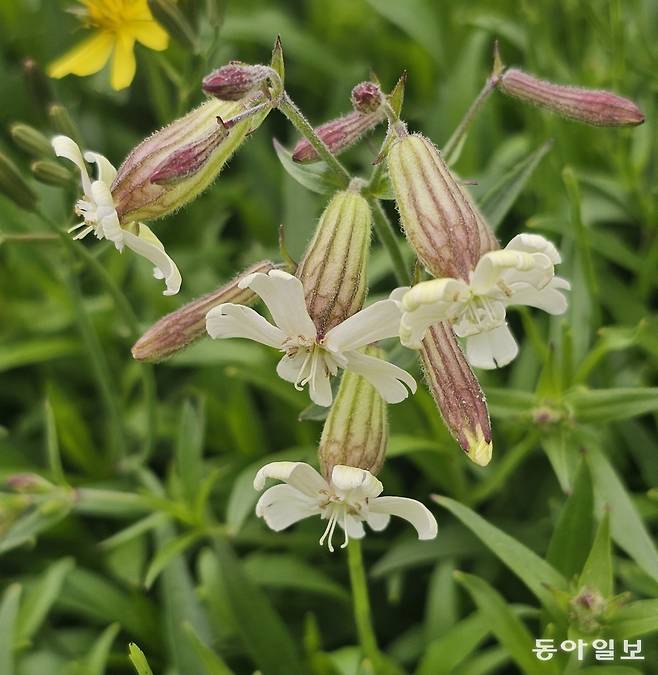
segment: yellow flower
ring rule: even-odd
[[[60,78],[70,74],[86,77],[103,69],[112,54],[111,84],[114,89],[119,90],[129,86],[134,77],[136,66],[134,51],[134,44],[136,40],[147,47],[158,51],[166,49],[168,42],[168,34],[154,19],[147,4],[147,0],[81,0],[83,6],[81,14],[87,27],[95,29],[95,34],[80,43],[51,64],[48,72],[51,77]]]

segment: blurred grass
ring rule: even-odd
[[[87,144],[117,163],[144,136],[200,100],[199,75],[230,59],[264,62],[277,32],[285,44],[287,89],[315,124],[347,109],[350,88],[374,70],[387,89],[407,70],[406,120],[442,146],[488,75],[492,42],[499,39],[504,61],[556,81],[614,90],[637,101],[648,121],[637,129],[596,129],[570,123],[494,94],[469,134],[456,169],[485,205],[494,185],[551,138],[554,143],[497,229],[502,241],[527,228],[549,235],[564,253],[560,273],[573,283],[569,315],[561,320],[525,313],[511,317],[522,351],[513,366],[481,376],[494,419],[495,459],[484,471],[469,464],[450,439],[426,391],[392,408],[391,458],[382,475],[387,492],[423,499],[436,491],[462,504],[436,510],[441,533],[435,542],[419,542],[397,525],[365,541],[376,630],[382,650],[408,672],[443,673],[531,672],[526,637],[574,637],[584,627],[573,601],[601,514],[609,509],[614,592],[640,604],[602,618],[600,634],[643,639],[645,662],[627,662],[627,672],[656,672],[658,603],[656,410],[658,245],[656,200],[658,5],[653,0],[410,2],[386,0],[313,0],[285,3],[250,0],[228,3],[217,47],[207,63],[174,44],[164,56],[138,48],[138,74],[130,91],[111,92],[106,74],[51,82],[35,92],[27,82],[21,62],[28,57],[44,66],[82,36],[65,2],[0,0],[0,147],[29,175],[29,159],[13,145],[6,128],[19,120],[52,134],[47,103],[63,102]],[[313,459],[321,425],[298,419],[307,397],[271,378],[275,355],[250,343],[202,344],[153,370],[158,398],[151,404],[150,371],[129,357],[135,332],[263,256],[277,256],[278,225],[285,222],[287,247],[299,257],[325,199],[296,184],[282,169],[271,145],[273,136],[289,146],[295,135],[280,116],[271,115],[207,193],[189,207],[155,225],[185,277],[181,296],[164,298],[144,261],[116,255],[106,243],[38,239],[47,225],[0,195],[0,478],[31,471],[55,483],[54,491],[33,496],[3,492],[0,501],[1,572],[2,576],[0,674],[131,673],[127,643],[137,642],[155,673],[278,672],[357,673],[358,651],[349,603],[346,560],[317,546],[317,522],[275,535],[251,514],[256,497],[249,480],[264,458]],[[44,214],[63,225],[75,195],[31,181]],[[350,168],[367,174],[380,140],[375,134],[345,157]],[[377,244],[372,260],[373,294],[391,289],[394,275]],[[554,598],[540,565],[518,567],[520,551],[545,558],[564,586]],[[168,78],[164,61],[182,75],[182,88]],[[596,546],[611,546],[600,529]],[[568,668],[556,656],[554,673]]]

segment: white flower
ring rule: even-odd
[[[335,465],[329,483],[316,470],[306,463],[284,461],[269,463],[259,470],[254,481],[254,489],[263,490],[267,478],[273,478],[284,482],[267,489],[260,498],[256,506],[256,515],[263,518],[271,530],[280,531],[305,518],[318,515],[328,523],[319,542],[322,546],[327,539],[329,551],[334,551],[332,538],[337,523],[344,531],[345,538],[341,548],[346,547],[350,538],[361,539],[365,534],[363,522],[367,523],[372,530],[381,531],[388,525],[391,515],[400,517],[412,524],[421,540],[434,539],[437,534],[437,523],[430,511],[421,503],[410,498],[389,496],[379,497],[383,489],[382,483],[367,470],[343,465]]]
[[[341,368],[357,373],[371,383],[388,403],[398,403],[408,396],[407,386],[414,393],[416,389],[415,380],[404,370],[383,360],[364,354],[359,350],[379,340],[397,336],[399,332],[400,303],[392,299],[379,301],[353,315],[327,332],[324,336],[319,336],[306,307],[303,286],[299,279],[281,270],[272,270],[267,273],[255,273],[244,278],[238,284],[240,288],[249,288],[259,295],[269,309],[275,326],[248,306],[226,303],[211,309],[206,316],[207,331],[212,338],[247,338],[278,349],[285,353],[277,367],[278,375],[299,389],[308,384],[311,399],[318,405],[329,406],[333,400],[330,379]]]
[[[104,156],[93,152],[85,152],[84,157],[76,143],[69,137],[61,135],[52,138],[52,145],[57,156],[66,158],[77,166],[80,172],[84,196],[76,202],[75,212],[83,218],[83,222],[71,228],[69,232],[80,230],[73,238],[80,239],[93,232],[98,239],[107,239],[113,242],[117,250],[123,251],[124,245],[149,260],[154,266],[154,277],[165,280],[166,288],[163,295],[174,295],[180,290],[181,276],[174,262],[165,252],[163,245],[149,228],[142,223],[131,223],[125,226],[120,224],[111,191],[111,185],[116,175],[116,170]],[[85,161],[97,164],[97,179],[92,182],[88,173]]]
[[[466,357],[474,367],[492,369],[506,365],[516,357],[519,349],[506,323],[506,307],[513,305],[525,305],[535,307],[557,316],[567,310],[567,299],[561,291],[570,289],[569,282],[554,275],[554,266],[561,261],[559,253],[553,244],[540,235],[520,234],[513,238],[505,248],[487,253],[480,258],[467,283],[461,279],[443,278],[420,283],[407,292],[402,300],[404,313],[401,320],[400,339],[405,346],[418,349],[429,326],[439,321],[449,321],[458,337],[466,338]]]

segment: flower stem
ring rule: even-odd
[[[368,199],[373,211],[373,225],[378,238],[390,256],[393,266],[396,279],[399,284],[404,285],[409,285],[410,281],[410,276],[400,246],[399,242],[392,225],[380,201],[374,197],[369,196]]]
[[[455,162],[459,153],[462,144],[468,131],[480,108],[495,88],[497,80],[493,77],[488,77],[483,87],[467,111],[459,124],[452,134],[442,150],[446,163],[451,164]]]
[[[381,672],[379,668],[381,657],[372,624],[369,599],[360,540],[350,539],[348,546],[348,562],[352,593],[354,613],[357,631],[364,657],[371,661],[371,666],[375,672]]]
[[[310,123],[306,119],[302,113],[286,92],[284,91],[280,99],[278,106],[279,110],[286,116],[304,138],[306,138],[321,158],[329,166],[341,183],[341,187],[347,187],[351,179],[349,172],[342,164],[331,152],[322,139],[318,137]]]

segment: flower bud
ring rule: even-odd
[[[278,80],[278,76],[269,66],[261,65],[251,65],[238,62],[232,62],[213,71],[204,78],[202,82],[203,91],[222,100],[233,101],[239,100],[262,87],[268,79],[274,77]]]
[[[46,493],[51,491],[56,488],[53,484],[37,474],[31,473],[22,473],[9,476],[6,480],[6,485],[15,492],[23,494],[40,493]]]
[[[251,304],[259,297],[248,288],[242,289],[237,286],[241,279],[256,272],[267,272],[276,266],[269,261],[261,261],[245,270],[232,280],[213,291],[164,316],[151,327],[132,347],[132,356],[138,361],[157,362],[163,360],[188,346],[206,334],[205,316],[211,308],[227,302],[245,305]]]
[[[48,115],[53,129],[60,134],[70,137],[79,144],[81,144],[81,136],[78,129],[66,108],[62,104],[53,103],[48,108]]]
[[[39,181],[45,184],[58,187],[66,187],[70,186],[73,177],[72,173],[60,165],[48,160],[38,160],[30,163],[30,169],[35,178]]]
[[[481,466],[486,466],[490,461],[492,454],[491,429],[486,400],[477,379],[469,366],[449,324],[442,322],[434,325],[428,330],[420,351],[424,371],[429,388],[446,425],[453,436],[472,461]]]
[[[17,206],[30,211],[35,209],[37,197],[33,190],[27,183],[16,166],[11,159],[2,153],[0,153],[0,193],[3,194],[13,201]]]
[[[378,85],[371,82],[362,82],[353,88],[351,96],[354,111],[336,119],[327,122],[314,129],[315,133],[323,140],[332,153],[336,155],[355,144],[363,135],[384,120],[386,116],[382,105],[384,97]],[[293,160],[300,163],[318,161],[319,156],[307,139],[300,139],[293,149],[292,156]]]
[[[193,199],[213,181],[236,149],[263,120],[269,111],[267,107],[251,116],[245,117],[228,129],[219,121],[227,120],[253,108],[250,102],[228,102],[211,99],[175,122],[156,132],[141,143],[130,153],[119,168],[111,188],[114,204],[122,224],[161,217],[174,211]]]
[[[352,90],[351,95],[351,99],[354,110],[363,113],[371,113],[377,111],[381,107],[383,100],[383,94],[379,86],[375,83],[366,81],[358,84]]]
[[[633,102],[610,92],[602,90],[595,90],[556,84],[539,79],[518,69],[510,69],[504,72],[498,83],[498,88],[504,93],[524,101],[544,108],[564,117],[591,125],[612,127],[621,126],[635,126],[643,123],[646,117]]]
[[[361,376],[346,370],[342,378],[336,398],[324,425],[319,447],[319,458],[321,470],[325,478],[329,480],[335,465],[343,465],[364,469],[376,476],[383,464],[388,440],[388,424],[386,403],[373,387]],[[384,357],[382,350],[374,347],[366,349],[366,354],[380,358]]]
[[[353,181],[349,189],[335,194],[321,216],[313,238],[309,244],[295,274],[302,282],[308,311],[316,326],[319,340],[330,330],[361,309],[367,292],[366,266],[371,233],[371,212],[367,200],[358,192],[359,184]]]
[[[405,234],[422,264],[437,278],[447,277],[467,279],[482,254],[498,247],[495,236],[467,193],[456,181],[437,149],[430,140],[419,134],[408,134],[404,132],[392,145],[388,153],[388,166],[390,178]]]
[[[53,152],[52,147],[48,138],[39,131],[28,125],[23,123],[16,123],[10,126],[10,133],[14,142],[23,150],[33,156],[38,158],[43,157],[53,157]]]

